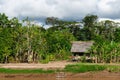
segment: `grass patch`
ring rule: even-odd
[[[68,72],[79,73],[86,72],[95,71],[99,71],[108,70],[110,72],[120,72],[120,66],[112,65],[106,65],[92,64],[87,64],[83,63],[85,64],[80,64],[68,65],[65,67],[65,71]]]
[[[64,69],[60,70],[62,69],[58,70],[60,69],[54,70],[50,70],[36,69],[12,69],[0,68],[0,73],[15,74],[23,74],[21,73],[25,74],[29,74],[34,73],[32,74],[46,73],[52,73],[64,71],[62,72],[66,71],[64,72],[80,73],[94,71],[101,71],[106,70],[110,72],[120,72],[120,66],[116,65],[112,65],[106,64],[105,65],[101,64],[97,64],[83,63],[76,63],[78,64],[67,65]]]
[[[120,66],[108,65],[107,68],[108,71],[111,72],[120,72]]]
[[[10,69],[0,68],[0,73],[6,73],[10,74],[8,73],[17,74],[26,73],[24,74],[31,73],[54,73],[54,70],[48,70],[36,69],[21,69],[23,70],[15,69]]]
[[[68,65],[65,67],[65,71],[70,72],[75,72],[76,73],[83,72],[96,71],[101,71],[106,69],[106,67],[105,66],[97,65],[85,65],[77,64],[75,65]]]

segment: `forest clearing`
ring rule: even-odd
[[[72,22],[59,20],[58,18],[50,17],[47,18],[46,21],[47,24],[51,24],[50,28],[46,29],[41,26],[36,25],[31,23],[28,19],[24,20],[21,24],[17,18],[8,19],[8,17],[4,14],[0,14],[0,44],[0,76],[0,80],[8,80],[6,79],[13,80],[19,80],[23,79],[28,80],[39,80],[37,79],[46,80],[93,80],[119,80],[120,76],[120,36],[120,28],[118,24],[112,21],[108,21],[98,22],[97,19],[98,17],[95,15],[88,15],[82,20],[82,24],[84,24],[81,29],[81,25],[77,25],[78,23],[81,24],[81,22]],[[71,56],[75,56],[72,60]],[[72,46],[71,43],[72,41],[74,41]],[[74,48],[70,51],[71,47]],[[76,57],[81,57],[77,59],[76,58]]]
[[[75,25],[79,22],[75,22],[63,21],[53,17],[49,17],[46,19],[46,23],[51,25],[52,27],[46,29],[40,26],[33,24],[27,19],[21,23],[19,22],[17,18],[9,19],[8,18],[5,14],[0,14],[1,18],[0,19],[1,26],[0,24],[0,63],[0,80],[22,80],[20,79],[29,80],[62,80],[119,80],[120,76],[120,36],[120,29],[118,23],[112,22],[114,21],[109,21],[97,22],[97,18],[99,18],[95,15],[87,15],[82,21],[83,24],[82,29],[80,25]],[[71,41],[75,41],[73,44],[73,48],[70,52],[71,46],[72,48]],[[75,56],[72,60],[71,56]],[[81,57],[77,59],[76,58],[76,57]],[[25,23],[27,25],[22,25]],[[90,63],[86,62],[90,61]],[[80,21],[79,24],[81,23]],[[93,42],[88,42],[91,41]]]
[[[120,80],[120,14],[119,16],[120,10],[120,0],[0,0],[0,80]]]

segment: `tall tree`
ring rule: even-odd
[[[95,25],[97,21],[98,17],[97,15],[88,15],[84,17],[82,21],[84,25],[85,33],[85,37],[86,35],[87,40],[92,40],[94,35],[95,30],[94,32],[95,29]]]

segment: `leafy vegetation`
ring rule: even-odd
[[[103,63],[120,62],[120,28],[119,23],[118,23],[111,21],[108,20],[99,22],[98,20],[98,16],[96,15],[86,15],[80,22],[72,21],[65,21],[54,17],[50,17],[46,18],[46,24],[50,24],[48,25],[52,26],[47,29],[41,26],[36,25],[38,24],[33,24],[28,18],[24,20],[20,23],[20,21],[16,18],[8,19],[8,17],[4,14],[0,13],[0,63],[19,62],[41,62],[46,63],[50,61],[57,60],[64,60],[68,59],[71,54],[70,51],[71,45],[71,41],[77,40],[78,41],[86,41],[93,40],[95,43],[91,50],[90,49],[91,56],[97,57],[96,58],[97,62]]]
[[[73,72],[78,73],[83,72],[96,71],[101,71],[106,69],[106,67],[105,66],[97,65],[85,65],[77,64],[75,65],[67,65],[65,69],[65,70],[69,72]]]
[[[85,64],[82,63],[78,63],[80,64],[68,65],[65,67],[65,71],[69,72],[78,73],[84,72],[95,71],[101,71],[106,70],[110,72],[120,72],[120,67],[116,65],[107,65],[93,64],[89,64],[83,63]]]
[[[42,27],[35,24],[32,24],[28,19],[24,20],[21,24],[17,19],[18,18],[8,19],[8,17],[4,14],[0,14],[0,49],[0,61],[1,63],[16,62],[44,62],[46,63],[50,61],[50,60],[54,60],[59,59],[57,60],[67,59],[70,54],[70,50],[71,44],[69,43],[73,40],[75,40],[74,36],[70,33],[68,29],[67,29],[60,31],[55,31],[47,30]]]
[[[5,73],[12,74],[10,73],[15,74],[22,74],[23,73],[27,74],[30,73],[28,74],[33,73],[54,73],[54,70],[48,70],[36,69],[10,69],[0,68],[0,73]]]

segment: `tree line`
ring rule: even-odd
[[[50,27],[46,29],[45,30],[44,26],[40,26],[36,24],[32,24],[30,20],[27,18],[21,22],[16,18],[8,19],[8,16],[7,16],[3,13],[4,14],[0,13],[0,63],[17,62],[43,62],[45,63],[54,60],[64,60],[69,59],[69,58],[71,54],[70,50],[71,48],[71,41],[75,41],[73,40],[80,41],[88,41],[92,40],[96,42],[90,51],[91,52],[91,56],[97,56],[98,63],[99,62],[119,62],[120,60],[120,24],[109,20],[103,21],[98,21],[98,16],[96,15],[87,15],[80,21],[67,21],[61,20],[55,17],[47,17],[45,23],[46,21],[46,25],[50,25]]]

